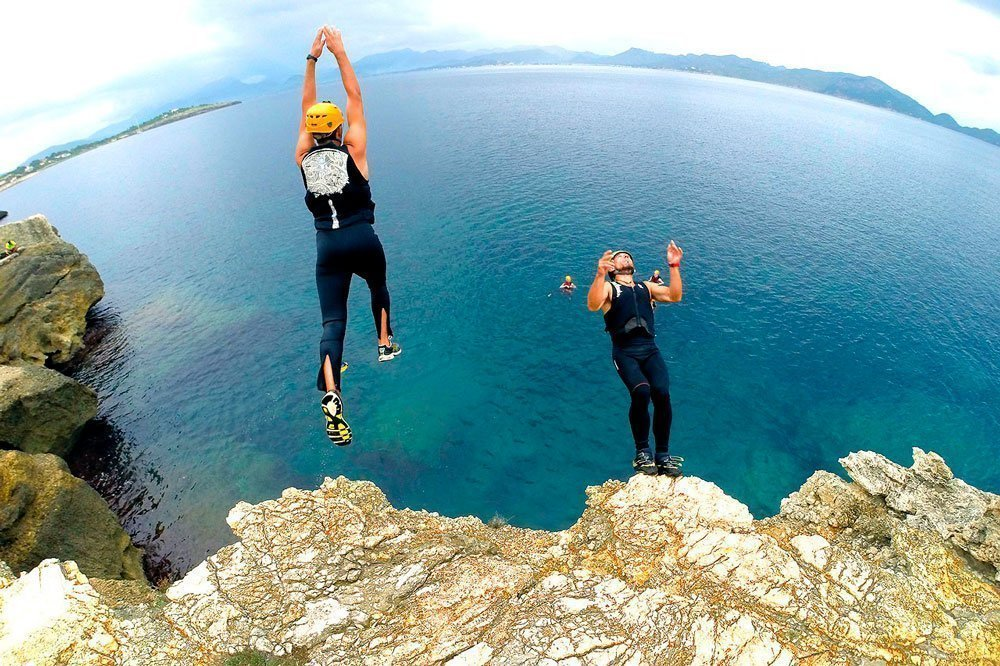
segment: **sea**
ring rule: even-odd
[[[68,462],[103,494],[163,576],[182,574],[234,538],[224,519],[232,505],[276,497],[286,487],[315,488],[328,476],[373,481],[395,506],[556,531],[571,526],[585,508],[587,487],[632,475],[627,392],[614,371],[602,317],[586,310],[586,292],[605,249],[628,248],[642,277],[666,267],[665,250],[671,239],[683,248],[683,301],[656,308],[657,341],[669,367],[674,417],[670,451],[685,458],[685,472],[711,481],[764,518],[818,469],[843,474],[838,458],[870,449],[906,466],[914,446],[941,454],[959,478],[988,491],[1000,491],[1000,153],[996,146],[902,115],[814,93],[698,74],[621,68],[556,66],[445,70],[377,76],[363,80],[376,225],[388,258],[393,323],[403,354],[379,364],[367,287],[357,278],[351,290],[343,393],[355,443],[338,449],[327,441],[315,383],[321,322],[314,275],[315,236],[294,154],[300,110],[299,90],[289,90],[148,131],[66,161],[0,194],[11,221],[41,212],[100,270],[107,293],[92,315],[91,351],[70,370],[100,393],[100,411]],[[319,98],[343,102],[343,90],[322,84]],[[570,296],[557,291],[567,273],[580,287]]]

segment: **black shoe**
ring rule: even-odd
[[[390,336],[388,345],[380,345],[378,349],[378,361],[381,362],[390,361],[400,354],[402,350],[399,344],[395,343]]]
[[[674,477],[682,476],[682,468],[683,458],[666,454],[661,454],[657,453],[655,457],[655,464],[659,474]]]
[[[640,473],[648,475],[657,475],[657,467],[649,448],[638,449],[632,464],[634,470]]]

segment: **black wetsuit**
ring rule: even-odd
[[[653,403],[654,410],[652,425],[656,453],[665,455],[668,451],[672,414],[669,392],[669,377],[666,365],[655,343],[655,328],[651,295],[647,286],[640,281],[631,287],[613,282],[611,307],[605,315],[606,329],[612,337],[612,358],[619,375],[631,394],[629,418],[636,449],[649,448],[650,419],[649,404]]]
[[[317,253],[316,277],[323,322],[323,334],[320,346],[320,368],[317,379],[317,389],[326,391],[322,368],[324,360],[330,358],[336,384],[339,388],[347,312],[347,302],[352,275],[356,274],[366,280],[371,294],[371,305],[377,335],[381,336],[381,314],[384,309],[388,321],[390,302],[386,281],[386,260],[381,243],[373,228],[375,206],[368,181],[362,175],[346,147],[329,142],[312,147],[302,159],[301,172],[306,189],[305,202],[314,217]],[[391,324],[387,332],[392,335]]]

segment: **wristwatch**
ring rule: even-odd
[[[318,57],[315,56],[310,53],[311,54],[307,54],[306,58],[307,62],[309,60],[315,61],[313,62],[318,62]]]

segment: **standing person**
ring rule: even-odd
[[[667,249],[667,258],[670,269],[670,281],[668,285],[634,281],[635,268],[632,256],[626,250],[606,251],[599,261],[596,276],[588,292],[588,310],[603,312],[607,331],[612,338],[612,359],[620,377],[631,395],[629,419],[636,450],[633,467],[636,471],[651,475],[661,474],[679,476],[682,459],[670,455],[668,449],[672,415],[667,368],[655,342],[653,302],[679,302],[682,297],[682,283],[679,268],[683,252],[672,240]],[[655,455],[649,445],[650,424],[649,405],[651,401],[653,405],[652,431],[655,442]]]
[[[340,30],[325,26],[318,31],[307,57],[302,99],[302,115],[295,155],[306,188],[305,203],[314,218],[317,251],[316,278],[323,323],[317,388],[325,392],[320,404],[327,421],[327,435],[334,444],[344,446],[352,441],[352,430],[343,417],[344,407],[341,391],[341,377],[343,346],[346,329],[348,295],[352,276],[356,273],[368,283],[380,362],[391,360],[401,353],[401,347],[393,341],[389,316],[390,298],[386,283],[386,260],[382,245],[373,228],[375,217],[368,177],[366,125],[359,82],[346,53]],[[344,132],[344,115],[337,106],[327,101],[316,103],[316,66],[325,46],[336,59],[347,98],[346,112],[348,128]]]

